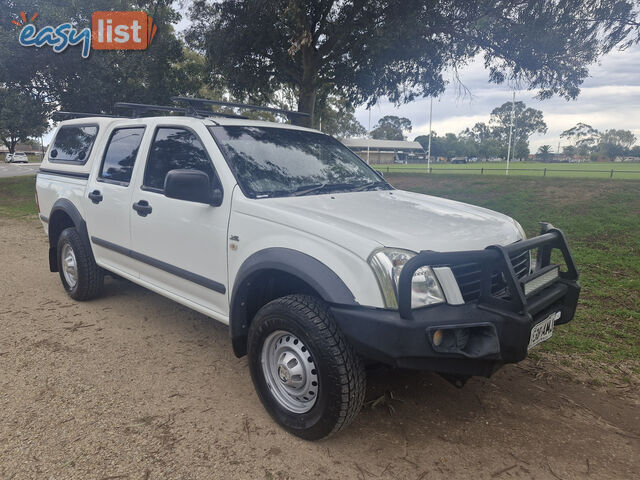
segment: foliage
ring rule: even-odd
[[[512,137],[513,144],[515,145],[519,143],[528,144],[528,140],[531,135],[535,133],[547,133],[547,126],[544,121],[542,111],[527,106],[521,101],[515,102],[507,102],[492,111],[490,119],[492,137],[497,139],[504,144],[508,142],[511,123],[512,109],[514,114]]]
[[[372,138],[376,139],[397,140],[402,140],[406,139],[404,132],[406,131],[410,132],[412,128],[411,121],[407,118],[387,115],[381,118],[371,133]]]
[[[213,83],[228,85],[234,95],[260,92],[268,97],[285,86],[295,89],[299,110],[315,115],[317,94],[328,87],[343,92],[351,105],[372,104],[383,96],[396,103],[407,102],[419,96],[433,96],[445,90],[444,72],[462,65],[477,55],[483,55],[492,81],[498,83],[508,80],[538,90],[541,98],[557,94],[567,98],[575,98],[591,64],[614,47],[636,40],[638,34],[637,13],[632,0],[576,0],[535,2],[479,0],[444,2],[429,0],[351,0],[339,2],[335,0],[235,0],[217,1],[195,0],[191,9],[191,18],[194,24],[186,36],[191,45],[205,52],[210,63]]]
[[[634,155],[634,152],[639,153],[634,150],[634,145],[637,139],[635,135],[630,130],[612,129],[601,132],[589,125],[583,123],[579,123],[575,126],[561,133],[561,137],[566,139],[574,144],[570,149],[565,148],[565,153],[569,155],[591,156],[591,158],[596,159],[602,158],[609,159],[614,159],[619,156],[628,155]]]
[[[46,108],[42,101],[31,94],[0,87],[0,141],[8,148],[10,153],[14,153],[17,142],[25,142],[30,137],[36,137],[43,134],[47,125],[46,113]]]
[[[81,28],[91,25],[91,12],[98,10],[145,10],[154,18],[158,31],[152,43],[146,51],[92,51],[88,59],[83,59],[75,46],[60,54],[54,53],[51,48],[27,48],[20,46],[17,39],[20,28],[10,23],[10,16],[15,16],[21,11],[35,13],[34,3],[26,0],[0,0],[0,10],[6,14],[0,25],[0,85],[16,89],[27,90],[52,106],[67,110],[97,112],[111,112],[114,102],[121,101],[152,103],[168,103],[172,95],[194,93],[195,88],[188,63],[189,58],[185,58],[182,43],[175,35],[171,24],[179,19],[179,14],[173,9],[171,0],[88,0],[81,2],[38,2],[37,7],[38,18],[33,22],[39,27],[69,22]]]
[[[336,94],[329,94],[326,99],[318,106],[319,113],[316,128],[320,128],[323,132],[336,137],[346,138],[351,137],[362,137],[366,135],[367,131],[363,125],[355,118],[355,109],[343,96]]]
[[[548,161],[551,156],[552,149],[550,145],[543,145],[538,148],[537,156],[544,162]]]

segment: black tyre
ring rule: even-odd
[[[57,248],[58,269],[63,286],[71,298],[81,301],[92,299],[100,295],[104,284],[104,272],[96,263],[90,248],[82,238],[75,228],[66,228],[59,236]]]
[[[309,440],[317,440],[335,433],[350,423],[362,407],[365,391],[365,374],[363,362],[338,329],[328,308],[323,302],[313,297],[304,295],[290,295],[272,301],[259,310],[250,327],[248,337],[249,365],[254,385],[265,408],[278,423],[291,433]]]

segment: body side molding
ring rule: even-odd
[[[221,283],[181,268],[132,250],[102,239],[92,236],[91,241],[95,244],[129,257],[179,277],[197,284],[214,291],[222,294],[226,293],[226,287]]]

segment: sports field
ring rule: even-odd
[[[509,175],[519,175],[546,177],[566,177],[600,179],[606,178],[640,180],[640,163],[597,162],[581,163],[554,163],[532,162],[511,162],[509,168]],[[506,162],[478,162],[480,163],[454,164],[431,163],[431,174],[442,174],[505,175]],[[385,173],[428,173],[427,164],[391,164],[389,165],[371,165],[376,169]]]

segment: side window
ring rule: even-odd
[[[105,150],[104,156],[99,175],[99,179],[129,184],[138,151],[144,131],[144,127],[135,127],[133,128],[122,128],[116,129],[112,132]]]
[[[54,140],[53,145],[49,153],[49,158],[51,162],[70,163],[76,163],[83,164],[87,161],[98,131],[98,125],[70,125],[66,126],[62,126],[58,131]]]
[[[200,140],[194,133],[186,129],[175,127],[159,127],[157,131],[149,152],[144,176],[143,185],[146,187],[163,191],[166,174],[173,169],[193,169],[202,171],[208,174],[212,184],[216,181],[214,169],[205,149]]]

